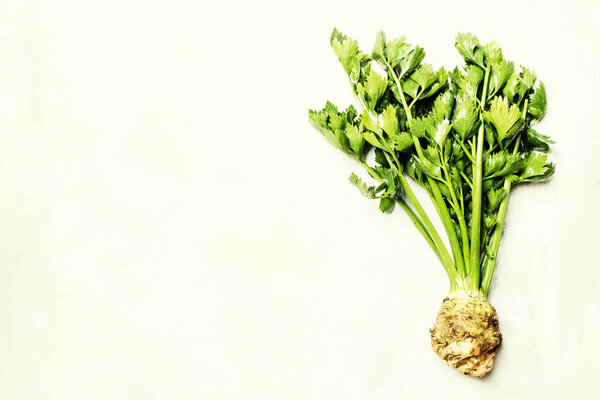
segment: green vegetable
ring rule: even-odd
[[[373,50],[370,54],[361,52],[356,41],[334,29],[330,42],[348,78],[358,109],[351,106],[341,112],[329,101],[322,110],[309,110],[309,120],[333,145],[358,161],[375,183],[371,186],[353,172],[349,180],[367,198],[378,199],[380,211],[387,213],[392,212],[396,203],[404,210],[440,261],[449,278],[449,294],[432,329],[432,347],[447,363],[467,374],[480,377],[488,373],[501,342],[496,313],[486,299],[498,257],[498,251],[510,193],[513,186],[520,183],[546,180],[554,173],[554,165],[546,159],[552,141],[532,128],[546,113],[546,89],[531,70],[522,67],[518,71],[512,62],[505,59],[499,46],[493,42],[483,45],[471,34],[458,34],[455,45],[466,64],[449,72],[422,63],[425,54],[422,48],[409,44],[403,37],[389,41],[383,31],[377,34]],[[426,190],[442,223],[450,248],[448,249],[409,185],[410,178]],[[374,164],[367,163],[367,153],[375,152]]]

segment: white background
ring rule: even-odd
[[[0,1],[0,399],[289,399],[532,399],[600,399],[597,377],[600,367],[600,265],[598,261],[600,110],[600,53],[599,2],[581,1],[324,2],[229,2],[104,0]],[[483,381],[465,377],[445,366],[430,350],[428,330],[448,287],[441,266],[402,211],[384,216],[346,180],[352,170],[365,176],[358,165],[329,145],[307,122],[307,108],[320,108],[327,98],[344,107],[353,99],[342,69],[329,45],[329,34],[334,25],[357,39],[368,52],[379,28],[425,47],[429,64],[451,67],[461,62],[453,47],[455,33],[471,31],[484,41],[497,40],[508,58],[535,70],[548,87],[548,115],[537,128],[557,141],[552,154],[558,170],[550,184],[521,186],[511,196],[505,234],[490,298],[498,310],[505,341],[492,374]]]

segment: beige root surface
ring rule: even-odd
[[[445,298],[441,306],[434,326],[430,330],[432,347],[435,353],[449,365],[461,372],[468,375],[481,378],[488,374],[492,369],[495,356],[501,345],[502,337],[499,328],[497,313],[488,301],[482,296],[471,297],[467,296]]]

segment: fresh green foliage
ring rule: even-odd
[[[501,97],[494,97],[492,100],[488,111],[483,111],[483,116],[486,122],[492,125],[494,128],[496,140],[502,147],[505,142],[510,140],[519,129],[521,125],[521,113],[517,104],[513,104],[509,106],[507,98]]]
[[[552,140],[532,129],[532,125],[543,118],[546,108],[546,90],[534,72],[524,67],[516,68],[514,63],[504,58],[501,48],[494,41],[482,45],[474,35],[467,33],[457,35],[455,45],[464,60],[464,66],[450,72],[422,63],[425,53],[421,47],[409,44],[404,37],[389,40],[383,32],[377,33],[371,53],[361,52],[356,41],[334,29],[330,42],[346,74],[359,109],[352,106],[341,112],[329,101],[321,111],[309,110],[309,120],[333,145],[359,162],[376,184],[371,186],[353,172],[349,180],[367,198],[379,200],[379,209],[386,214],[393,211],[395,204],[399,204],[427,241],[447,272],[451,290],[461,289],[474,293],[487,293],[495,266],[508,200],[512,186],[518,183],[546,180],[554,173],[554,165],[546,159]],[[407,178],[412,179],[427,191],[441,220],[450,245],[450,253],[412,190]],[[374,166],[367,163],[367,153],[374,151]]]
[[[360,160],[364,159],[366,147],[363,130],[363,126],[357,122],[357,112],[351,104],[344,112],[339,112],[336,106],[329,102],[327,103],[322,111],[309,110],[309,119],[313,126],[323,134],[331,144],[346,153]]]
[[[376,188],[373,186],[369,186],[359,177],[356,174],[352,173],[349,178],[350,183],[357,187],[363,196],[367,198],[372,199],[376,198]]]

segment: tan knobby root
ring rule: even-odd
[[[472,296],[461,292],[449,296],[442,302],[434,327],[430,329],[432,347],[436,354],[449,365],[461,372],[470,376],[482,378],[492,369],[495,356],[501,345],[502,337],[499,328],[497,313],[488,301],[482,295]]]

